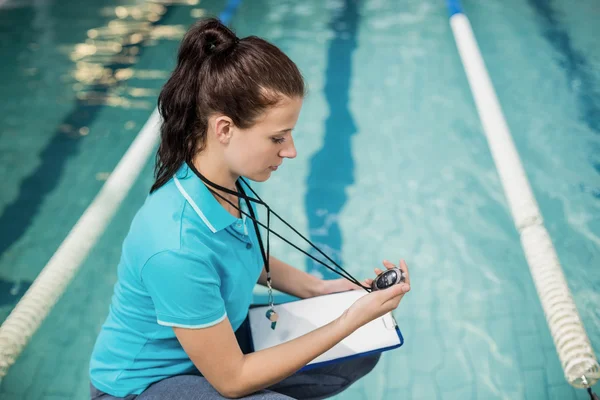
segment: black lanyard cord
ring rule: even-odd
[[[240,178],[258,199],[248,197],[238,181],[236,185],[238,192],[233,191],[210,181],[199,172],[192,163],[188,163],[191,170],[207,185],[209,190],[214,194],[218,196],[240,212],[253,220],[255,227],[262,255],[265,262],[265,269],[269,268],[268,261],[269,256],[265,256],[265,251],[259,231],[256,225],[257,223],[267,230],[267,237],[270,231],[284,241],[307,256],[321,264],[327,268],[361,287],[369,292],[370,288],[364,286],[356,279],[323,252],[315,245],[307,239],[281,217],[273,211],[269,207],[243,178]],[[248,202],[252,201],[263,206],[267,209],[267,217],[270,221],[270,213],[272,213],[280,220],[294,231],[298,235],[327,259],[340,269],[344,274],[332,268],[296,246],[274,231],[270,229],[270,225],[266,226],[256,219],[252,208]],[[252,216],[249,215],[219,193],[212,189],[211,187],[218,189],[245,200]],[[270,271],[267,270],[267,273],[270,277]]]
[[[270,284],[269,255],[269,233],[273,233],[274,235],[305,255],[337,274],[354,283],[370,293],[370,288],[362,285],[359,281],[346,271],[334,261],[277,214],[266,204],[243,178],[240,178],[258,199],[254,199],[247,196],[239,181],[236,184],[238,192],[233,191],[212,182],[199,173],[192,163],[188,163],[191,170],[207,185],[209,190],[232,206],[253,221],[265,267],[267,274],[267,278]],[[287,226],[338,268],[344,273],[338,271],[298,247],[286,239],[276,232],[270,229],[270,214],[272,213]],[[245,200],[249,211],[251,215],[249,215],[222,195],[211,188],[211,186],[215,188]],[[258,221],[250,203],[251,201],[264,206],[267,210],[267,226]],[[259,232],[258,225],[262,226],[267,232],[267,247],[266,252]]]
[[[256,195],[257,199],[252,198],[247,196],[243,190],[236,192],[232,190],[219,185],[209,180],[200,173],[195,167],[192,163],[188,163],[189,168],[208,186],[212,193],[217,193],[209,187],[211,187],[222,191],[228,194],[233,195],[239,198],[243,198],[246,202],[250,201],[264,206],[268,209],[268,205],[261,200],[256,194],[248,184],[247,182],[240,178],[250,189]],[[242,211],[237,207],[230,202],[229,203],[233,206],[240,211]],[[228,200],[221,196],[220,196],[223,200]],[[240,189],[236,181],[236,186],[238,186],[238,190]]]
[[[271,229],[267,229],[266,236],[267,234],[267,240],[266,244],[267,248],[267,257],[269,257],[270,253],[270,242],[269,237]],[[267,210],[267,227],[270,227],[270,217],[271,211],[269,207]],[[255,229],[257,233],[257,237],[260,236],[258,232],[258,227],[259,226],[255,225]],[[252,208],[249,202],[247,200],[247,206],[248,206],[251,211],[253,209]],[[270,272],[267,268],[267,272],[268,278],[270,281]],[[268,265],[268,259],[265,265]],[[256,223],[253,219],[253,223],[255,223],[256,225]],[[254,214],[253,210],[251,214]],[[240,187],[241,189],[241,184]],[[243,193],[243,188],[242,191]]]
[[[351,274],[346,271],[332,259],[308,239],[306,238],[292,226],[264,203],[260,197],[246,181],[242,178],[240,178],[257,198],[263,204],[267,207],[269,213],[271,213],[291,229],[306,242],[332,263],[344,273],[344,274],[341,273],[332,268],[303,251],[294,246],[297,249],[301,251],[308,256],[314,260],[320,263],[329,269],[341,276],[364,288],[359,281],[354,278]],[[273,232],[275,235],[275,231],[270,231]],[[290,245],[292,244],[286,241]]]
[[[267,245],[266,254],[260,233],[258,227],[258,222],[251,204],[249,199],[246,195],[240,183],[236,181],[236,185],[240,193],[244,196],[248,210],[252,216],[247,215],[245,212],[240,209],[237,209],[243,214],[252,219],[253,223],[256,233],[259,244],[261,255],[263,259],[267,277],[267,282],[270,287],[271,281],[269,258],[269,238],[268,236],[270,229],[268,228],[270,220],[270,210],[267,205]],[[235,207],[232,202],[222,196],[218,192],[212,191],[209,187],[209,190],[217,195],[226,201],[230,204]]]
[[[249,215],[240,209],[227,199],[225,197],[209,188],[210,191],[225,201],[238,210],[244,215],[248,217],[253,221],[257,235],[261,252],[265,261],[265,269],[267,270],[267,274],[270,274],[268,260],[268,256],[265,258],[264,249],[258,228],[258,224],[267,231],[267,251],[269,247],[269,242],[268,237],[269,233],[273,233],[277,237],[315,261],[319,263],[335,273],[356,284],[369,292],[370,288],[364,286],[355,278],[349,273],[342,268],[338,266],[344,274],[336,270],[298,247],[273,230],[270,229],[270,214],[272,213],[276,215],[265,203],[267,210],[267,220],[269,225],[266,226],[256,219],[253,210],[248,202],[251,198],[246,199],[249,210],[252,215]],[[303,236],[303,239],[307,240],[310,245],[320,251],[317,247],[305,238]],[[243,189],[238,183],[238,187],[242,193]],[[285,221],[279,217],[278,218],[285,223]]]

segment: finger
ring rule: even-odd
[[[389,297],[383,304],[384,307],[389,307],[394,310],[398,305],[401,300],[404,296],[410,289],[409,285],[403,284],[398,285],[394,285],[394,286],[382,291],[389,293],[391,297]]]
[[[374,271],[377,276],[381,274],[382,273],[384,272],[381,269],[377,268],[375,268]]]
[[[410,286],[410,278],[408,270],[408,267],[405,261],[403,260],[401,260],[399,264],[399,268],[404,272],[405,278],[405,283],[409,284]]]
[[[395,268],[395,265],[389,261],[387,260],[383,260],[383,264],[387,269],[391,269]]]

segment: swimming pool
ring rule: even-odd
[[[295,135],[299,157],[286,163],[259,189],[262,197],[286,220],[321,246],[356,277],[367,276],[382,259],[407,259],[414,287],[396,313],[407,344],[385,355],[374,372],[338,397],[346,399],[480,399],[586,399],[586,393],[572,389],[565,381],[481,127],[441,0],[377,1],[291,1],[257,0],[241,2],[231,24],[240,36],[255,34],[273,41],[298,63],[310,87]],[[8,1],[0,4],[1,100],[0,170],[4,177],[0,204],[0,311],[4,319],[86,208],[154,108],[156,96],[174,61],[179,36],[195,17],[222,12],[226,1],[174,1],[160,9],[154,2],[105,0],[86,7],[74,1]],[[522,160],[593,346],[600,347],[600,49],[594,44],[600,29],[592,24],[600,10],[592,0],[577,2],[534,0],[523,2],[508,0],[464,4]],[[151,161],[71,285],[0,386],[2,399],[84,399],[88,392],[87,363],[96,334],[106,315],[122,240],[153,179]],[[330,276],[280,241],[272,239],[272,252],[296,267]],[[281,224],[274,223],[274,230],[292,236]],[[124,27],[114,20],[132,21]]]

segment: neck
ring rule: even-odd
[[[202,152],[195,156],[192,163],[198,172],[211,182],[218,185],[233,191],[237,193],[236,182],[239,176],[232,174],[226,166],[221,161],[210,156],[210,152]],[[230,201],[234,204],[238,204],[238,200],[237,196],[234,196],[207,185],[212,190]],[[213,194],[213,196],[229,211],[235,214],[238,214],[227,202],[217,195]]]
[[[194,157],[193,162],[194,167],[208,180],[218,185],[236,192],[236,182],[239,176],[232,174],[224,164],[210,156],[210,152],[202,152]]]

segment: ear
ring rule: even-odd
[[[231,139],[232,134],[234,125],[232,119],[226,116],[222,115],[215,118],[215,131],[217,139],[220,143],[224,144],[228,144]]]

